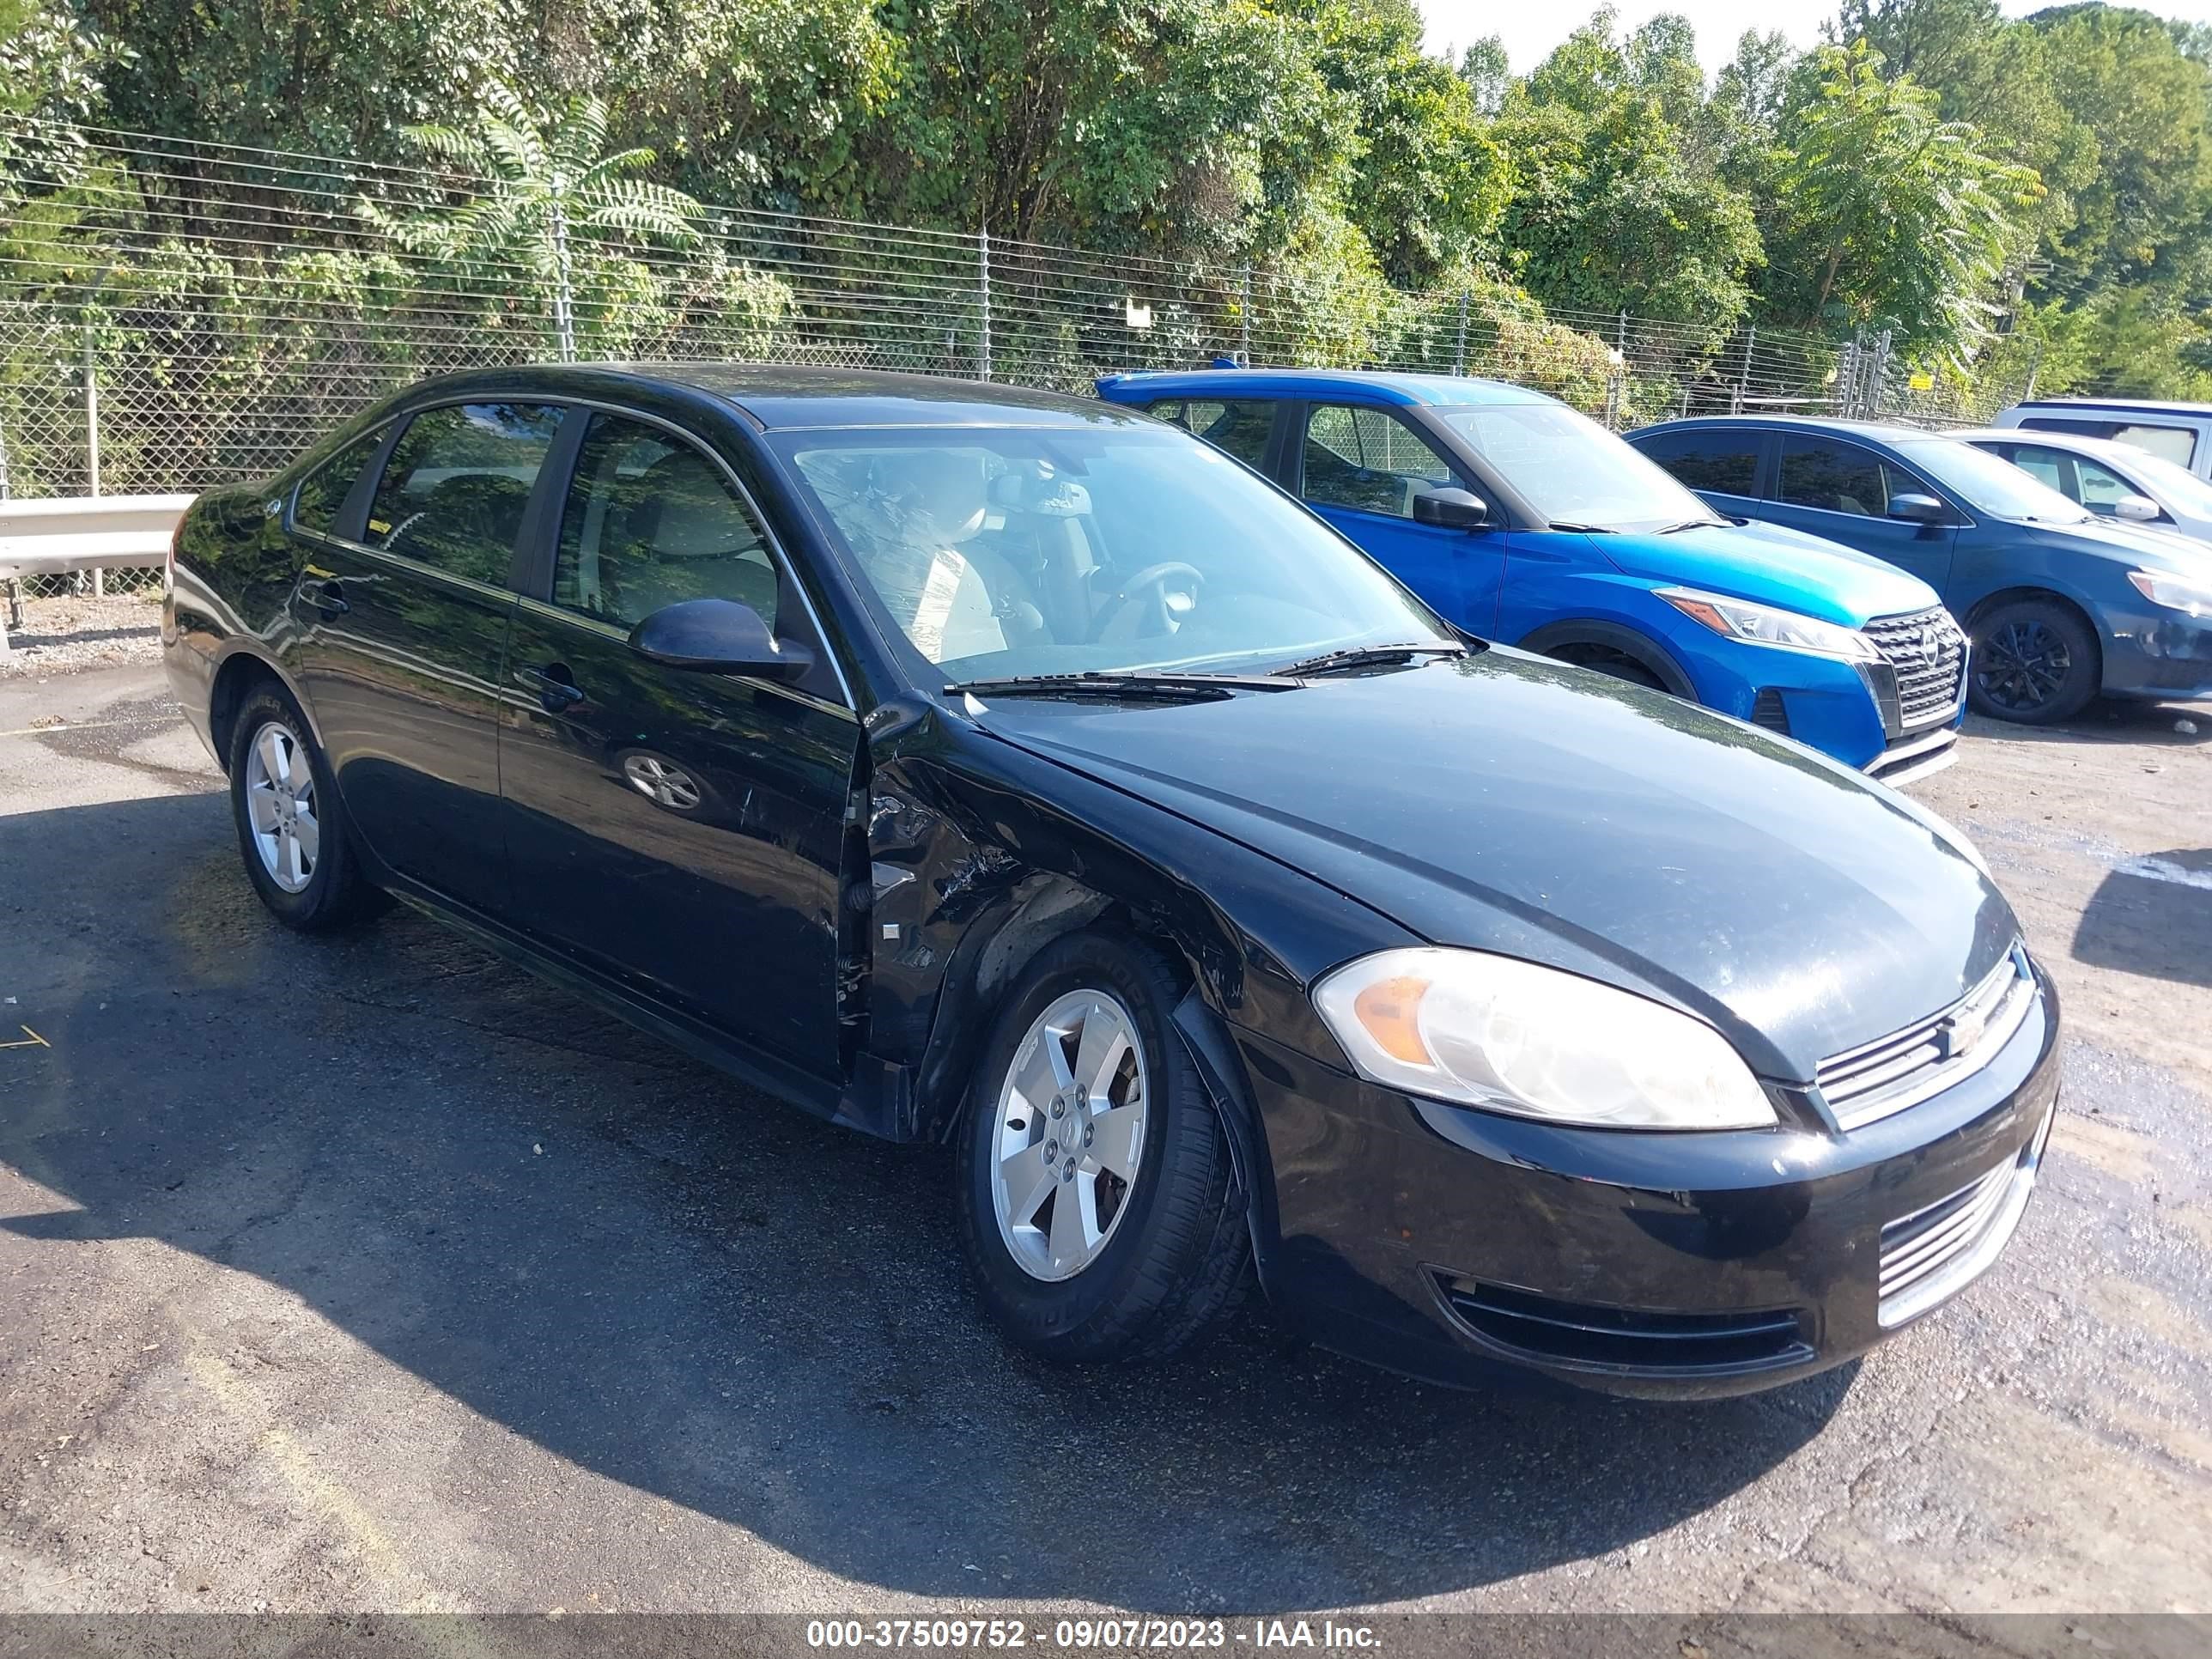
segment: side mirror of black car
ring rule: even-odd
[[[641,657],[665,666],[716,672],[750,674],[777,680],[794,680],[812,665],[812,653],[797,642],[777,641],[760,615],[749,606],[726,599],[707,598],[672,604],[651,613],[635,626],[628,640],[631,649]]]
[[[1921,493],[1902,493],[1891,497],[1887,513],[1891,518],[1931,525],[1948,523],[1949,514],[1947,507],[1937,498]]]
[[[1468,489],[1447,486],[1413,495],[1412,501],[1413,519],[1418,523],[1440,527],[1473,530],[1483,527],[1488,521],[1488,504]]]

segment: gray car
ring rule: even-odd
[[[1950,434],[2010,462],[2100,518],[2159,526],[2200,542],[2212,541],[2212,486],[2181,465],[2122,441],[2064,433],[1992,428]]]

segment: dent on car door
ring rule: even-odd
[[[1375,406],[1316,403],[1306,410],[1302,441],[1295,447],[1297,489],[1305,501],[1446,617],[1475,634],[1494,633],[1507,555],[1496,535],[1419,523],[1413,519],[1413,501],[1420,494],[1467,484],[1437,447],[1395,413]]]
[[[356,483],[331,534],[301,527],[305,556],[291,608],[299,638],[290,657],[352,822],[373,854],[392,870],[472,907],[496,912],[507,900],[507,866],[498,793],[496,711],[514,595],[510,584],[515,546],[562,410],[546,403],[484,401],[431,407],[406,418],[374,478]],[[294,510],[313,520],[325,502],[306,491]]]
[[[550,581],[522,603],[515,623],[501,761],[520,926],[544,940],[819,1075],[836,1065],[839,872],[846,802],[860,731],[788,568],[779,558],[751,502],[719,462],[685,436],[644,419],[592,411],[556,520]],[[750,605],[780,638],[802,640],[817,656],[813,679],[799,684],[666,666],[640,656],[626,641],[634,626],[663,606],[708,597]]]

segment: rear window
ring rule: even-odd
[[[414,416],[394,446],[372,501],[364,538],[367,544],[490,586],[504,584],[526,504],[563,412],[557,407],[536,404],[482,403],[432,408]]]
[[[1692,490],[1744,496],[1753,495],[1762,437],[1757,432],[1692,431],[1665,434],[1632,442],[1648,457]]]
[[[2024,429],[2068,433],[2120,441],[2185,468],[2192,465],[2197,435],[2193,428],[2147,422],[2039,415],[2022,418],[2021,424]]]
[[[1274,417],[1275,404],[1268,400],[1175,399],[1150,405],[1149,414],[1179,426],[1258,470],[1263,468]]]

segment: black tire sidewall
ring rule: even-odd
[[[1127,1318],[1146,1297],[1148,1260],[1160,1247],[1158,1214],[1178,1181],[1188,1181],[1175,1121],[1181,1113],[1213,1111],[1194,1067],[1170,1023],[1177,987],[1161,960],[1141,947],[1101,935],[1073,936],[1047,948],[1006,1004],[979,1060],[958,1138],[960,1218],[968,1254],[994,1311],[1017,1340],[1038,1350],[1085,1347],[1103,1325]],[[1099,1258],[1067,1280],[1036,1280],[1018,1264],[999,1231],[991,1180],[1000,1092],[1014,1054],[1038,1015],[1058,997],[1081,988],[1110,993],[1127,1012],[1142,1051],[1149,1094],[1143,1153],[1127,1212]]]
[[[2030,599],[2002,604],[1977,620],[1973,633],[1974,660],[1969,673],[1969,704],[1977,714],[2010,723],[2031,725],[2055,724],[2075,716],[2094,699],[2100,688],[2101,648],[2093,629],[2063,605]],[[2057,694],[2038,708],[2023,711],[2008,709],[1990,701],[1983,691],[1979,676],[1987,639],[1998,629],[2012,622],[2032,620],[2051,629],[2065,641],[2069,658],[2069,672]]]
[[[331,923],[338,915],[350,880],[349,855],[335,787],[321,750],[296,702],[279,687],[269,685],[249,695],[239,710],[232,727],[229,764],[231,805],[242,860],[247,877],[264,904],[280,920],[295,927],[311,929]],[[307,757],[313,777],[319,842],[316,865],[307,886],[298,893],[288,892],[273,880],[256,849],[246,799],[247,759],[258,732],[272,721],[283,723]]]

